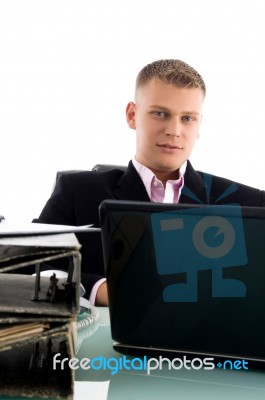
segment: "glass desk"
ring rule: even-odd
[[[265,371],[237,370],[224,370],[216,368],[212,370],[188,370],[183,368],[179,370],[169,370],[165,368],[151,372],[149,376],[145,371],[123,369],[114,374],[109,368],[93,369],[84,369],[80,367],[75,371],[75,389],[74,400],[170,400],[174,399],[195,400],[265,400]],[[113,349],[110,328],[108,308],[99,308],[100,315],[99,320],[88,328],[78,331],[77,356],[79,360],[87,358],[91,360],[95,358],[108,360],[113,358],[116,360],[124,356]],[[11,399],[0,396],[0,400]],[[20,400],[23,398],[11,398],[15,400]],[[132,361],[133,357],[125,356]]]
[[[188,400],[193,399],[214,400],[234,400],[238,399],[243,400],[252,400],[265,399],[265,371],[237,370],[225,370],[216,368],[212,370],[187,370],[183,368],[179,370],[169,370],[166,368],[161,371],[151,371],[150,376],[144,371],[122,370],[113,375],[109,369],[94,370],[90,369],[86,370],[79,368],[76,372],[76,381],[109,382],[107,395],[100,398],[110,400],[146,400],[150,399],[160,400],[183,399]],[[77,355],[80,359],[84,357],[91,359],[95,357],[103,357],[107,359],[114,358],[119,358],[124,356],[113,350],[110,330],[108,308],[99,308],[100,314],[99,322],[79,334],[79,347]],[[133,357],[126,356],[131,360]]]

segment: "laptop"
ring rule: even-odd
[[[265,208],[240,207],[239,205],[204,205],[164,204],[144,202],[105,200],[100,206],[103,252],[108,288],[111,331],[115,349],[124,354],[166,355],[172,357],[178,354],[192,354],[251,360],[264,366],[265,356]]]

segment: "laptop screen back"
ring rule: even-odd
[[[154,347],[186,352],[240,357],[265,360],[265,208],[242,208],[238,206],[199,206],[110,201],[104,201],[100,208],[104,257],[108,287],[112,335],[115,341],[131,346]]]

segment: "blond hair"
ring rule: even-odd
[[[206,87],[204,82],[200,74],[192,67],[186,63],[180,60],[170,59],[164,59],[155,61],[147,65],[138,73],[136,81],[136,90],[143,86],[151,80],[155,79],[163,82],[169,84],[184,88],[198,88],[202,90],[204,97],[206,93]]]

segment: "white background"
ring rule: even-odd
[[[153,60],[164,58],[179,58],[189,63],[201,73],[207,85],[207,95],[200,138],[196,145],[191,160],[196,168],[257,187],[265,189],[264,159],[265,129],[265,41],[264,0],[133,0],[0,0],[0,214],[4,214],[7,219],[18,219],[28,221],[39,215],[51,192],[57,170],[70,169],[89,169],[96,163],[127,164],[134,155],[135,133],[127,127],[125,119],[125,108],[128,101],[133,99],[135,76],[142,67]]]

